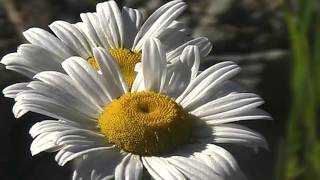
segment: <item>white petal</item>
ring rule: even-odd
[[[260,109],[253,109],[246,112],[240,113],[242,114],[237,114],[233,116],[221,118],[212,118],[208,117],[202,118],[201,119],[206,121],[207,124],[214,125],[222,124],[232,122],[247,120],[260,120],[258,119],[265,120],[272,120],[272,117],[266,112]]]
[[[92,55],[92,51],[91,51],[93,47],[97,47],[98,46],[96,42],[92,39],[94,38],[91,38],[91,36],[88,31],[88,29],[85,23],[81,22],[77,22],[77,23],[71,25],[74,26],[82,35],[83,36],[84,36],[87,42],[91,48],[90,49],[90,55]]]
[[[96,108],[94,104],[90,104],[90,101],[85,98],[85,96],[78,92],[72,85],[72,83],[68,84],[69,81],[63,81],[63,77],[67,75],[59,73],[61,74],[58,77],[58,72],[43,72],[39,74],[38,73],[37,77],[48,82],[48,84],[38,81],[33,81],[28,84],[29,89],[19,93],[15,99],[17,101],[13,108],[13,111],[16,117],[22,116],[24,112],[28,110],[57,118],[57,119],[62,118],[66,120],[71,120],[84,123],[84,124],[89,125],[89,123],[95,122],[97,117],[100,113],[100,109]],[[49,74],[54,74],[53,78],[50,78]],[[62,88],[68,88],[66,90]]]
[[[151,38],[156,37],[166,28],[183,12],[186,7],[186,5],[183,1],[179,0],[176,0],[169,2],[162,6],[150,16],[142,26],[137,35],[134,41],[133,49],[137,51],[141,50],[143,46],[147,39]]]
[[[1,63],[7,65],[6,69],[11,69],[13,67],[18,67],[18,73],[20,68],[24,70],[33,73],[27,76],[29,77],[34,75],[39,72],[47,70],[53,70],[63,72],[63,70],[60,64],[61,60],[62,61],[59,57],[52,53],[36,45],[30,44],[23,44],[18,47],[18,52],[9,54],[3,57]]]
[[[97,6],[97,11],[101,25],[103,27],[104,32],[108,39],[109,43],[112,48],[122,48],[123,46],[124,36],[123,23],[121,13],[115,1],[111,0],[103,3],[99,3]]]
[[[59,130],[70,129],[69,123],[68,125],[65,121],[57,120],[43,120],[45,121],[38,122],[33,125],[30,129],[29,131],[30,135],[34,138],[39,135],[43,133],[47,133],[54,132]],[[49,128],[52,127],[54,128]]]
[[[217,159],[216,157],[212,157],[206,154],[202,153],[194,153],[195,156],[203,161],[207,166],[211,167],[212,171],[219,176],[224,179],[228,179],[226,178],[231,175],[230,165],[223,161],[219,161],[215,160]]]
[[[6,55],[2,58],[1,63],[7,66],[6,68],[12,66],[19,67],[23,69],[30,70],[28,71],[35,72],[43,70],[37,64],[32,61],[31,62],[27,60],[19,54],[17,53],[11,53]]]
[[[123,7],[122,11],[123,27],[124,25],[123,31],[124,29],[124,47],[131,49],[135,37],[137,33],[140,28],[142,21],[142,14],[139,10],[125,7]]]
[[[55,98],[56,97],[62,97],[68,104],[82,112],[89,114],[94,117],[96,117],[95,114],[100,114],[102,108],[93,102],[95,101],[90,101],[90,99],[87,95],[82,93],[78,90],[81,88],[77,86],[68,75],[56,72],[50,71],[45,71],[37,74],[34,78],[42,81],[43,82],[37,81],[33,81],[27,86],[33,89],[46,94],[46,96]]]
[[[177,102],[179,102],[183,100],[188,94],[189,93],[203,81],[208,76],[218,70],[224,67],[230,66],[235,64],[232,62],[221,62],[223,63],[219,63],[213,66],[212,66],[205,71],[199,74],[189,85],[183,93],[177,100]]]
[[[57,133],[43,133],[35,138],[32,143],[30,147],[30,149],[32,156],[39,154],[40,152],[49,151],[53,149],[56,150],[58,150],[62,147],[58,145],[54,142],[54,139],[53,139],[56,134]]]
[[[115,62],[109,52],[102,48],[95,48],[94,51],[94,56],[96,60],[97,60],[105,82],[109,92],[112,99],[117,98],[128,91],[128,88],[125,80],[123,76],[122,75],[119,65]]]
[[[77,86],[81,88],[81,91],[89,97],[96,102],[96,104],[101,106],[102,107],[103,107],[108,103],[112,101],[112,99],[108,90],[105,84],[102,80],[102,75],[98,74],[96,70],[83,59],[78,57],[71,57],[63,62],[62,65],[64,69],[77,85]]]
[[[186,25],[187,24],[181,21],[174,20],[168,27],[168,29],[176,29],[174,30],[178,31],[186,33],[184,34],[189,36],[193,34],[192,33],[191,29]]]
[[[97,147],[102,146],[111,147],[112,145],[107,144],[105,140],[105,136],[99,133],[95,132],[99,130],[97,128],[93,130],[86,130],[90,128],[89,127],[85,127],[86,129],[75,128],[69,127],[69,129],[66,128],[68,127],[62,127],[65,128],[60,130],[61,132],[57,134],[56,141],[57,144],[66,146],[69,145],[73,146],[82,145],[93,146]],[[47,126],[45,130],[51,130],[57,128],[52,126]]]
[[[232,155],[233,154],[231,154],[223,148],[212,144],[208,144],[207,147],[207,149],[203,152],[201,153],[204,153],[212,157],[215,161],[217,163],[223,168],[225,172],[230,172],[229,176],[227,179],[233,180],[234,179],[245,180],[247,179],[240,168],[238,164]]]
[[[152,157],[142,157],[143,164],[152,177],[157,180],[164,180],[168,179],[177,180],[181,180],[186,179],[175,167],[168,163],[169,162],[165,159],[167,158],[156,157],[150,156]]]
[[[37,72],[36,70],[31,69],[27,66],[15,65],[7,65],[5,68],[9,70],[11,70],[19,73],[31,79]]]
[[[214,173],[218,175],[220,179],[227,180],[235,180],[233,179],[242,180],[246,180],[246,178],[240,169],[234,170],[226,160],[222,157],[218,155],[211,156],[203,153],[195,153],[195,156],[200,159],[210,167],[211,167],[214,172]]]
[[[103,180],[110,179],[114,177],[114,171],[117,165],[118,165],[122,158],[121,154],[119,152],[107,151],[97,151],[84,155],[86,156],[79,157],[75,159],[76,163],[74,167],[75,168],[72,179],[75,180],[85,180],[89,179],[94,180]]]
[[[23,34],[28,41],[33,44],[44,48],[50,51],[61,58],[61,59],[65,59],[73,55],[75,53],[62,42],[60,40],[50,33],[42,29],[38,28],[31,28],[24,32],[23,33]]]
[[[11,98],[15,98],[17,94],[25,90],[30,89],[26,86],[30,83],[26,82],[28,83],[17,83],[9,86],[3,89],[3,91],[2,91],[5,97]]]
[[[32,61],[39,66],[47,70],[51,70],[62,71],[62,69],[60,64],[64,59],[58,58],[60,57],[51,52],[39,46],[31,44],[23,44],[19,46],[17,51],[19,55],[20,55],[28,61]]]
[[[122,12],[126,14],[127,14],[131,21],[135,25],[136,29],[140,29],[141,25],[143,21],[143,16],[142,12],[141,12],[137,9],[130,8],[124,7],[123,7]]]
[[[140,180],[142,176],[143,172],[143,166],[138,155],[128,154],[127,156],[123,158],[119,165],[116,167],[115,172],[115,180]]]
[[[14,105],[12,109],[12,111],[15,117],[17,118],[21,117],[29,111],[29,110],[22,109]]]
[[[158,39],[151,39],[145,43],[143,47],[142,60],[142,69],[145,88],[145,90],[150,91],[158,92],[162,92],[163,88],[166,78],[166,72],[167,68],[165,56],[164,49],[162,45]]]
[[[41,71],[50,70],[63,71],[60,65],[60,63],[53,62],[50,58],[46,58],[42,59],[39,51],[39,57],[35,58],[29,58],[31,57],[21,55],[17,53],[12,53],[7,55],[3,57],[1,63],[6,65],[6,68],[15,71],[28,77],[31,78],[36,74]],[[42,61],[37,61],[40,60]]]
[[[167,51],[169,52],[177,48],[187,42],[191,40],[192,40],[191,32],[184,23],[177,21],[173,21],[168,28],[164,29],[158,36],[159,40],[163,43],[166,48]]]
[[[31,145],[30,149],[32,153],[32,155],[35,155],[39,153],[44,151],[53,152],[60,150],[62,147],[60,144],[56,143],[57,138],[60,131],[70,130],[71,129],[75,129],[76,127],[69,126],[72,124],[66,122],[54,120],[45,120],[37,123],[32,126],[29,132],[32,137],[35,138]]]
[[[66,125],[64,128],[59,131],[54,139],[56,144],[61,145],[63,145],[61,149],[57,154],[54,159],[58,162],[58,164],[62,166],[66,163],[74,159],[84,155],[87,154],[98,151],[110,152],[114,152],[115,150],[113,146],[114,145],[110,145],[105,142],[104,136],[100,135],[93,131],[83,129],[75,128],[71,125],[68,130]]]
[[[197,76],[200,64],[200,55],[199,48],[196,46],[187,46],[183,51],[180,57],[181,62],[186,63],[191,70],[191,80],[195,79],[196,75]]]
[[[55,157],[55,159],[60,166],[63,166],[68,162],[74,159],[84,155],[87,154],[97,151],[106,151],[110,149],[112,147],[99,147],[81,146],[77,145],[77,146],[64,147],[59,151]]]
[[[107,39],[100,24],[97,13],[81,13],[80,16],[87,29],[88,36],[89,36],[96,45],[97,46],[103,47],[107,49],[111,48],[110,47]]]
[[[225,96],[212,101],[205,104],[199,107],[192,111],[191,112],[194,116],[200,117],[213,116],[212,118],[219,116],[219,114],[223,113],[227,113],[229,111],[234,112],[234,114],[240,113],[248,109],[253,109],[263,104],[263,100],[258,96],[254,94],[250,93],[232,93]]]
[[[254,98],[250,99],[246,99],[241,101],[237,101],[229,104],[225,104],[223,107],[222,105],[214,109],[212,109],[208,110],[208,114],[202,116],[200,117],[213,119],[215,118],[218,119],[234,116],[235,116],[238,114],[242,114],[256,108],[257,107],[263,104],[263,103],[262,99]]]
[[[185,43],[193,39],[192,38],[192,37],[185,34],[186,33],[181,31],[177,31],[174,29],[167,29],[163,31],[163,34],[159,35],[159,38],[160,40],[164,45],[166,47],[166,51],[169,53],[171,52]],[[174,60],[168,59],[172,61]],[[180,53],[181,55],[181,50]]]
[[[144,90],[145,89],[144,80],[142,68],[142,65],[140,70],[138,70],[138,72],[133,83],[131,90],[131,92],[139,92]]]
[[[212,126],[213,132],[214,142],[219,143],[234,143],[245,146],[254,148],[255,149],[259,147],[263,148],[268,149],[268,145],[265,139],[261,134],[243,126],[235,124],[226,124],[222,125],[218,125]]]
[[[188,85],[190,81],[191,75],[191,71],[187,64],[185,63],[181,63],[179,60],[178,62],[171,66],[171,68],[168,68],[167,79],[168,85],[164,85],[167,86],[166,93],[169,96],[175,99],[183,92]]]
[[[178,98],[182,106],[186,109],[190,110],[190,111],[199,106],[207,102],[210,97],[217,92],[219,86],[221,86],[225,80],[227,80],[239,73],[240,69],[236,64],[229,62],[223,62],[225,63],[220,63],[213,66],[209,68],[203,72],[192,81],[187,88],[179,98]]]
[[[85,36],[73,25],[63,21],[56,21],[49,25],[49,26],[52,31],[59,37],[59,39],[76,52],[82,57],[84,58],[88,58],[92,56],[90,44],[89,43]]]
[[[52,149],[60,150],[56,157],[56,159],[60,165],[63,165],[70,160],[84,154],[94,151],[99,151],[103,149],[109,149],[113,147],[105,143],[104,136],[96,133],[94,131],[82,129],[78,128],[79,125],[62,121],[46,120],[35,124],[30,130],[30,134],[34,137],[36,137],[31,147],[33,155],[38,153],[42,151],[46,151]]]
[[[66,101],[63,97],[54,96],[52,97],[48,97],[48,94],[43,93],[32,90],[30,90],[19,93],[16,98],[16,102],[13,108],[14,115],[18,118],[21,116],[21,110],[26,111],[31,111],[58,119],[62,119],[68,121],[74,121],[84,123],[84,124],[93,123],[96,121],[94,118],[87,114],[71,106]]]
[[[198,142],[194,144],[195,143],[185,145],[183,149],[181,149],[172,156],[174,158],[178,157],[190,160],[196,163],[198,162],[199,166],[194,165],[195,172],[200,165],[204,165],[204,168],[210,168],[206,170],[206,171],[211,179],[232,180],[237,179],[242,180],[246,180],[246,178],[239,167],[236,161],[230,153],[224,149],[218,146],[212,144],[208,144],[208,140],[198,139]],[[194,177],[188,179],[201,179],[203,178],[196,177],[192,174],[189,175],[189,177]],[[185,173],[187,174],[191,171],[187,171]],[[169,160],[172,157],[168,157]]]
[[[211,42],[206,38],[202,37],[198,37],[200,38],[196,38],[189,41],[176,48],[172,51],[168,53],[167,52],[167,57],[168,61],[172,62],[176,61],[179,56],[180,56],[186,46],[193,45],[198,47],[199,49],[199,53],[201,58],[207,56],[210,52],[212,48]]]
[[[218,180],[222,178],[218,176],[218,175],[214,173],[210,167],[209,167],[203,162],[201,160],[189,157],[175,156],[170,157],[166,158],[170,164],[171,164],[187,177],[187,179],[198,179],[207,180],[216,179]]]
[[[238,92],[239,93],[244,92],[242,93],[247,92],[246,90],[237,83],[230,80],[226,80],[217,92],[217,93],[212,97],[216,99],[227,95],[229,94]]]

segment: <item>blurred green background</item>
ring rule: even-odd
[[[273,115],[275,121],[254,121],[242,123],[261,133],[266,137],[270,145],[270,152],[262,150],[257,153],[239,146],[224,146],[232,152],[239,162],[241,167],[250,180],[315,180],[320,179],[320,146],[319,137],[320,73],[320,0],[314,0],[187,0],[188,10],[180,19],[185,22],[192,30],[195,36],[207,36],[213,43],[212,56],[201,63],[203,69],[220,61],[232,60],[238,63],[242,68],[241,74],[235,80],[248,89],[262,96],[266,102],[263,108]],[[54,161],[54,154],[43,153],[34,157],[30,154],[29,147],[32,140],[28,133],[29,128],[36,122],[45,119],[45,117],[30,113],[16,121],[11,111],[14,101],[0,96],[0,141],[0,180],[43,180],[70,179],[70,165],[59,167]],[[55,20],[64,20],[70,22],[76,22],[80,20],[79,16],[80,12],[88,12],[95,11],[95,4],[103,1],[93,0],[0,0],[0,57],[15,51],[17,46],[25,41],[22,35],[23,31],[31,27],[40,27],[48,30],[48,24]],[[124,5],[140,9],[147,15],[167,1],[163,0],[122,0],[118,2],[120,6]],[[6,69],[1,64],[0,69],[0,90],[13,83],[25,81],[27,79]]]

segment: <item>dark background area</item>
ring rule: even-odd
[[[289,47],[288,33],[283,18],[283,13],[277,0],[188,0],[188,9],[181,19],[187,23],[194,33],[194,36],[207,36],[213,43],[213,57],[203,62],[202,69],[223,60],[232,60],[236,62],[242,67],[242,71],[236,81],[248,89],[262,96],[266,102],[263,108],[274,116],[275,121],[252,121],[243,123],[247,126],[263,134],[270,144],[270,151],[261,150],[257,154],[246,148],[226,146],[234,155],[250,180],[269,180],[274,179],[278,144],[284,135],[286,122],[288,115],[290,100],[290,90],[289,86],[291,58]],[[0,180],[41,180],[70,179],[70,165],[59,167],[54,161],[54,153],[45,153],[32,157],[29,149],[32,139],[28,133],[29,129],[36,122],[46,117],[30,113],[19,119],[15,119],[11,111],[14,103],[12,99],[4,98],[1,94],[0,101],[0,114],[1,118],[0,133],[1,142],[0,151]],[[99,1],[87,0],[1,0],[0,5],[0,58],[6,54],[16,51],[17,46],[25,41],[22,36],[22,32],[31,27],[40,27],[48,30],[48,25],[55,20],[64,20],[70,22],[76,22],[80,20],[79,16],[80,12],[88,12],[95,11],[95,4]],[[119,4],[141,9],[145,14],[149,14],[166,1],[156,0],[151,1],[133,0],[118,1]],[[0,65],[0,90],[11,84],[28,80],[17,73],[6,70]]]

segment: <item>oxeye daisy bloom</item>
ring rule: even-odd
[[[237,88],[230,79],[239,72],[239,67],[230,61],[217,64],[198,74],[200,55],[198,46],[187,46],[182,53],[175,65],[167,64],[165,49],[158,39],[150,39],[143,46],[142,62],[130,91],[118,65],[107,50],[100,48],[94,48],[94,56],[99,65],[101,74],[97,71],[83,59],[76,57],[72,57],[63,62],[62,66],[67,74],[51,71],[41,72],[34,77],[39,81],[33,81],[28,84],[29,89],[17,94],[16,101],[13,111],[17,119],[23,111],[33,111],[59,120],[46,120],[35,124],[30,130],[30,134],[35,138],[31,146],[33,156],[43,151],[58,152],[55,158],[59,165],[63,165],[73,160],[77,162],[74,168],[73,179],[141,179],[147,173],[154,179],[246,179],[232,155],[218,144],[225,143],[231,143],[251,147],[255,149],[260,147],[267,148],[267,144],[264,138],[258,133],[243,126],[232,123],[236,121],[258,119],[270,119],[269,114],[257,108],[264,102],[261,98],[254,94],[237,92]]]
[[[165,44],[167,60],[172,63],[176,61],[184,48],[188,45],[195,45],[199,46],[201,56],[205,56],[211,51],[211,45],[207,38],[202,37],[196,38],[192,38],[191,34],[184,24],[175,20],[186,8],[186,4],[181,0],[177,0],[169,2],[158,9],[143,23],[142,13],[136,9],[124,7],[120,10],[115,1],[111,0],[106,2],[97,4],[97,12],[80,14],[82,21],[76,24],[72,24],[62,21],[56,21],[49,25],[54,34],[39,28],[32,28],[27,30],[22,34],[31,44],[23,44],[19,46],[17,52],[6,55],[2,58],[1,63],[5,65],[7,69],[16,71],[30,78],[39,72],[48,70],[64,72],[60,64],[66,59],[73,56],[78,56],[86,60],[97,70],[99,70],[98,64],[94,57],[93,52],[93,47],[102,47],[106,49],[112,57],[112,59],[118,63],[121,71],[130,88],[135,77],[134,66],[141,61],[142,46],[147,39],[157,37]],[[4,91],[5,96],[14,98],[16,92],[20,92],[26,88],[27,83],[18,83],[7,88]]]

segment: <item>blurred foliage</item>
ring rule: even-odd
[[[292,94],[291,110],[287,124],[286,135],[284,141],[279,147],[277,177],[280,180],[295,180],[299,179],[308,180],[320,179],[320,143],[318,133],[319,125],[317,121],[320,117],[319,111],[320,103],[320,32],[320,2],[316,0],[298,0],[294,1],[284,2],[285,18],[291,42],[292,56],[291,92]]]

